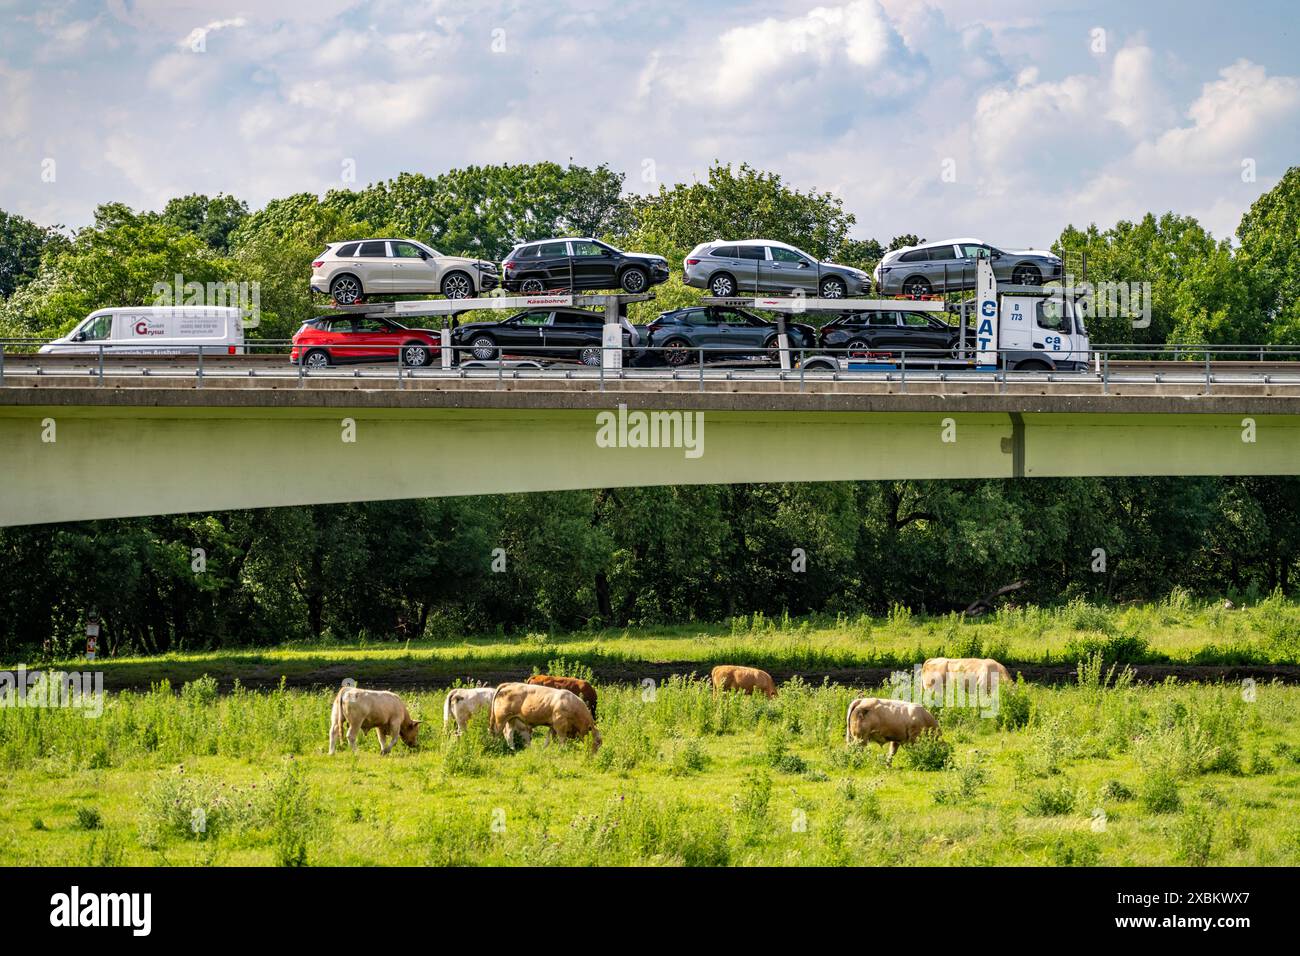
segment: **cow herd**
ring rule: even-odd
[[[487,711],[491,734],[504,737],[511,749],[530,743],[533,730],[545,726],[549,740],[587,740],[592,754],[601,747],[601,735],[596,726],[597,692],[589,682],[578,678],[536,674],[525,682],[506,682],[495,687],[455,688],[448,692],[443,707],[444,731],[454,722],[456,733],[464,733],[472,716]],[[328,751],[333,755],[346,727],[349,746],[355,750],[359,734],[375,729],[383,755],[389,753],[397,738],[414,748],[421,721],[414,720],[398,694],[344,685],[333,698]],[[893,698],[861,697],[850,702],[846,716],[846,742],[873,743],[886,747],[889,763],[900,745],[912,743],[925,732],[940,733],[935,717],[923,704]],[[935,658],[926,660],[921,669],[921,685],[927,694],[943,696],[945,685],[956,680],[992,692],[1001,681],[1011,682],[1009,670],[993,659],[961,658]],[[771,675],[761,669],[739,665],[717,665],[710,673],[713,695],[731,691],[775,698],[778,691]]]

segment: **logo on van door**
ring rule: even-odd
[[[141,319],[135,323],[133,328],[136,336],[160,336],[165,334],[164,326],[161,322],[153,321],[146,319]]]

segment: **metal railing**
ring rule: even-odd
[[[595,379],[603,391],[607,379],[695,378],[703,391],[706,381],[751,378],[790,380],[884,381],[906,392],[909,382],[994,380],[1002,388],[1014,381],[1099,382],[1106,393],[1112,384],[1199,384],[1208,395],[1217,382],[1300,385],[1300,347],[1269,345],[1214,346],[1192,345],[1095,345],[1086,352],[1071,353],[1069,367],[1061,367],[1045,353],[1041,358],[1023,350],[997,350],[997,364],[977,365],[974,360],[943,349],[807,348],[792,345],[788,350],[788,368],[781,368],[778,348],[768,345],[637,345],[622,348],[622,368],[606,368],[602,360],[607,350],[600,341],[563,345],[493,346],[488,354],[461,343],[452,345],[450,362],[443,364],[440,346],[423,344],[414,352],[410,344],[328,345],[297,347],[285,340],[245,342],[234,355],[226,345],[197,346],[168,353],[125,350],[114,346],[71,343],[40,354],[36,349],[52,343],[34,339],[0,339],[0,387],[28,377],[91,377],[97,385],[128,377],[189,378],[200,389],[206,381],[239,378],[296,379],[300,389],[313,379],[336,380],[343,375],[374,381],[390,377],[402,389],[414,378],[495,379],[502,388],[507,378]],[[1056,366],[1032,370],[1015,368],[1014,358]],[[299,359],[322,353],[326,364],[312,367]],[[418,355],[424,360],[415,366],[407,358]]]

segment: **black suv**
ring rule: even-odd
[[[592,238],[564,238],[522,244],[515,247],[503,263],[503,285],[507,290],[533,294],[549,290],[594,290],[621,289],[628,293],[641,293],[669,278],[668,260],[660,256],[624,252]]]
[[[452,343],[462,361],[472,360],[489,361],[508,355],[526,355],[554,361],[575,359],[585,365],[596,366],[601,364],[604,318],[602,313],[571,307],[539,307],[517,313],[499,322],[478,322],[462,325],[452,330]],[[634,358],[640,335],[625,317],[619,317],[626,358]]]
[[[818,342],[823,349],[895,353],[906,351],[918,357],[949,357],[959,342],[959,327],[945,321],[934,313],[902,310],[865,310],[842,313],[821,328]],[[974,344],[973,332],[967,331],[968,344]]]

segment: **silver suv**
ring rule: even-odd
[[[735,296],[750,293],[801,293],[810,297],[837,298],[868,293],[871,285],[870,277],[865,271],[842,265],[819,261],[795,247],[772,240],[751,239],[739,241],[718,240],[698,245],[684,260],[684,280],[687,285],[706,289],[714,296]]]
[[[331,296],[337,304],[350,305],[372,294],[441,294],[448,298],[469,298],[494,289],[501,279],[495,262],[471,258],[445,255],[430,246],[413,239],[372,239],[330,243],[312,264],[311,289]]]
[[[932,293],[967,290],[976,288],[977,259],[990,258],[997,281],[1023,285],[1037,285],[1062,276],[1062,260],[1049,252],[1037,250],[1004,251],[975,238],[957,238],[905,247],[889,252],[874,269],[877,290],[883,294],[927,295]]]

